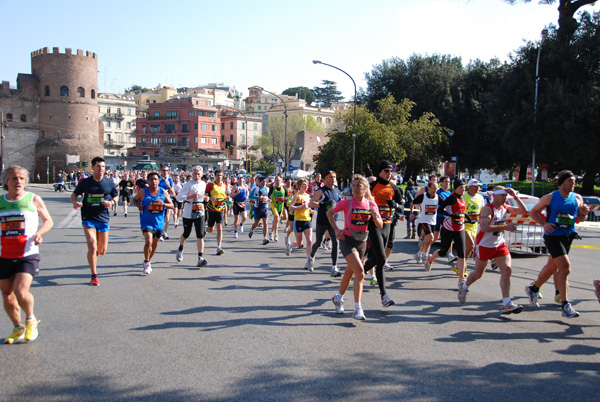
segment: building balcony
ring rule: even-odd
[[[118,121],[124,120],[124,116],[125,117],[122,113],[107,113],[104,115],[107,120],[120,120]]]
[[[116,141],[112,140],[108,140],[110,141],[104,141],[104,147],[107,148],[123,148],[125,145]]]
[[[148,120],[179,120],[179,116],[149,116],[151,115],[145,117]]]

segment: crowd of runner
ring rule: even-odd
[[[171,172],[168,166],[161,167],[160,171],[107,172],[104,159],[93,158],[91,177],[80,176],[71,195],[72,207],[81,211],[81,219],[87,245],[87,258],[91,273],[90,285],[99,286],[97,261],[107,251],[110,215],[117,216],[121,205],[124,217],[128,217],[131,205],[137,209],[144,242],[142,272],[149,276],[152,272],[151,262],[160,241],[169,240],[168,229],[171,222],[176,229],[181,223],[183,227],[175,259],[180,264],[184,259],[184,246],[193,229],[196,237],[198,269],[210,264],[205,257],[204,240],[208,233],[215,233],[216,245],[215,258],[225,253],[223,226],[228,226],[228,216],[233,214],[234,240],[246,232],[250,239],[260,227],[263,235],[259,247],[283,239],[281,251],[289,256],[294,249],[306,249],[306,271],[313,272],[315,254],[321,248],[332,251],[330,277],[341,277],[339,291],[331,298],[337,313],[344,314],[344,296],[353,278],[354,319],[365,320],[361,299],[364,279],[370,271],[370,284],[379,288],[382,307],[387,308],[395,304],[385,287],[385,272],[394,269],[388,262],[394,243],[397,222],[405,219],[407,227],[406,239],[418,239],[419,247],[414,259],[428,272],[438,258],[447,256],[458,276],[458,302],[465,304],[470,287],[484,274],[488,262],[500,272],[501,315],[518,314],[524,309],[510,299],[511,258],[504,234],[515,230],[517,225],[507,222],[507,214],[529,214],[544,229],[544,240],[550,256],[537,278],[525,291],[532,306],[539,307],[540,287],[553,275],[563,316],[570,318],[579,316],[570,303],[568,295],[569,251],[571,243],[576,236],[575,222],[586,220],[589,209],[574,191],[576,177],[568,170],[558,174],[558,189],[547,195],[530,211],[511,188],[495,186],[487,204],[480,193],[481,183],[475,179],[467,181],[456,179],[450,192],[450,178],[431,176],[428,184],[418,192],[410,181],[404,193],[394,181],[394,165],[385,159],[379,163],[376,176],[368,179],[357,174],[351,182],[351,195],[343,199],[337,185],[337,174],[331,171],[316,175],[314,181],[284,179],[280,174],[270,180],[262,176],[226,176],[220,169],[206,174],[199,165],[190,172]],[[7,193],[0,198],[0,285],[6,311],[14,325],[13,332],[4,343],[36,340],[38,333],[30,288],[33,278],[39,271],[39,245],[53,224],[42,198],[25,190],[30,174],[21,167],[11,166],[2,173],[2,182]],[[472,253],[475,259],[474,269],[468,274],[467,262]],[[431,253],[432,245],[439,236],[442,247]],[[340,251],[346,262],[345,270],[337,264]],[[600,303],[600,281],[594,281],[595,290]],[[512,197],[518,206],[507,204],[507,197]],[[25,314],[25,325],[21,318],[21,308]],[[317,237],[313,243],[313,228]]]

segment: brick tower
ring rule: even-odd
[[[97,55],[88,51],[77,50],[75,55],[68,47],[63,54],[55,47],[51,53],[47,47],[31,53],[32,73],[39,81],[39,138],[36,144],[35,157],[36,173],[40,174],[44,183],[49,161],[51,181],[55,178],[51,176],[62,169],[67,170],[66,155],[79,155],[81,161],[89,161],[94,157],[103,155],[103,145],[99,127],[97,92]]]

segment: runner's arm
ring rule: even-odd
[[[35,244],[38,245],[43,242],[43,237],[53,226],[53,220],[48,210],[47,209],[43,200],[40,196],[34,194],[33,200],[33,204],[38,214],[42,220],[42,225],[38,230],[32,237]]]

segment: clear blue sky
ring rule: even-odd
[[[543,27],[558,20],[557,5],[540,5],[534,0],[528,4],[509,5],[501,0],[353,0],[254,1],[236,0],[225,2],[199,0],[147,1],[112,0],[96,1],[67,0],[19,2],[12,0],[0,0],[3,17],[0,32],[3,41],[0,68],[0,79],[10,81],[15,86],[17,73],[30,73],[30,52],[45,47],[81,49],[96,52],[99,58],[99,92],[120,92],[133,84],[151,87],[159,85],[193,86],[220,81],[234,86],[246,96],[248,86],[257,85],[278,93],[291,86],[318,87],[323,79],[335,81],[346,99],[353,95],[353,84],[344,74],[325,66],[311,64],[314,58],[336,66],[351,74],[359,87],[365,87],[364,74],[383,61],[395,56],[406,60],[411,54],[447,54],[461,57],[465,65],[474,58],[488,61],[494,57],[504,60],[527,40],[537,41]],[[583,7],[587,11],[600,10],[600,4]]]

